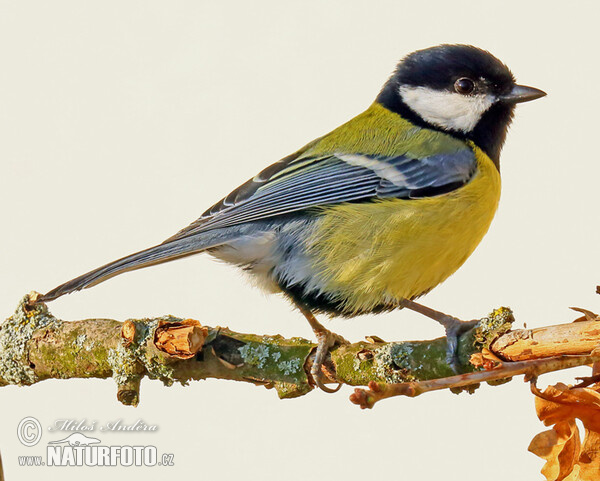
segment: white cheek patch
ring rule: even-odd
[[[491,106],[495,100],[493,96],[484,94],[472,95],[464,95],[453,92],[435,90],[427,87],[411,86],[404,85],[399,88],[399,94],[408,107],[420,116],[425,121],[441,128],[465,132],[470,132],[477,124],[483,115]]]

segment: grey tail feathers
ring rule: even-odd
[[[201,252],[213,246],[199,241],[196,236],[166,242],[130,255],[109,263],[58,286],[42,296],[39,300],[45,302],[54,300],[64,295],[99,284],[110,278],[125,272],[143,268]]]

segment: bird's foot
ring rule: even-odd
[[[337,387],[332,389],[325,385],[326,377],[323,371],[324,362],[330,349],[333,347],[344,344],[348,344],[348,341],[341,336],[332,332],[322,326],[318,329],[313,329],[318,342],[316,351],[313,363],[311,367],[311,374],[317,387],[327,393],[336,393],[341,387],[343,383],[339,383]]]
[[[348,344],[348,341],[341,336],[330,331],[323,326],[316,318],[309,308],[296,300],[296,305],[305,317],[309,323],[314,332],[318,342],[313,363],[311,367],[311,375],[316,385],[323,391],[329,393],[336,393],[341,387],[341,383],[334,389],[325,386],[326,377],[323,370],[325,360],[331,348],[337,345]]]
[[[406,299],[402,302],[402,306],[422,314],[437,321],[445,328],[447,340],[446,362],[448,363],[456,374],[460,373],[459,367],[458,350],[458,340],[462,334],[475,326],[480,320],[465,321],[432,309],[411,300]]]
[[[439,321],[444,326],[447,340],[446,361],[452,368],[455,373],[459,374],[458,342],[461,335],[475,326],[480,321],[478,320],[464,321],[445,314],[445,318]]]

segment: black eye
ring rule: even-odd
[[[475,87],[474,81],[469,78],[464,77],[458,79],[454,84],[454,88],[456,92],[465,95],[472,93]]]

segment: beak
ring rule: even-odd
[[[501,100],[508,103],[518,103],[525,102],[537,99],[548,95],[543,91],[537,88],[519,85],[514,85],[510,92],[500,97],[500,101]]]

